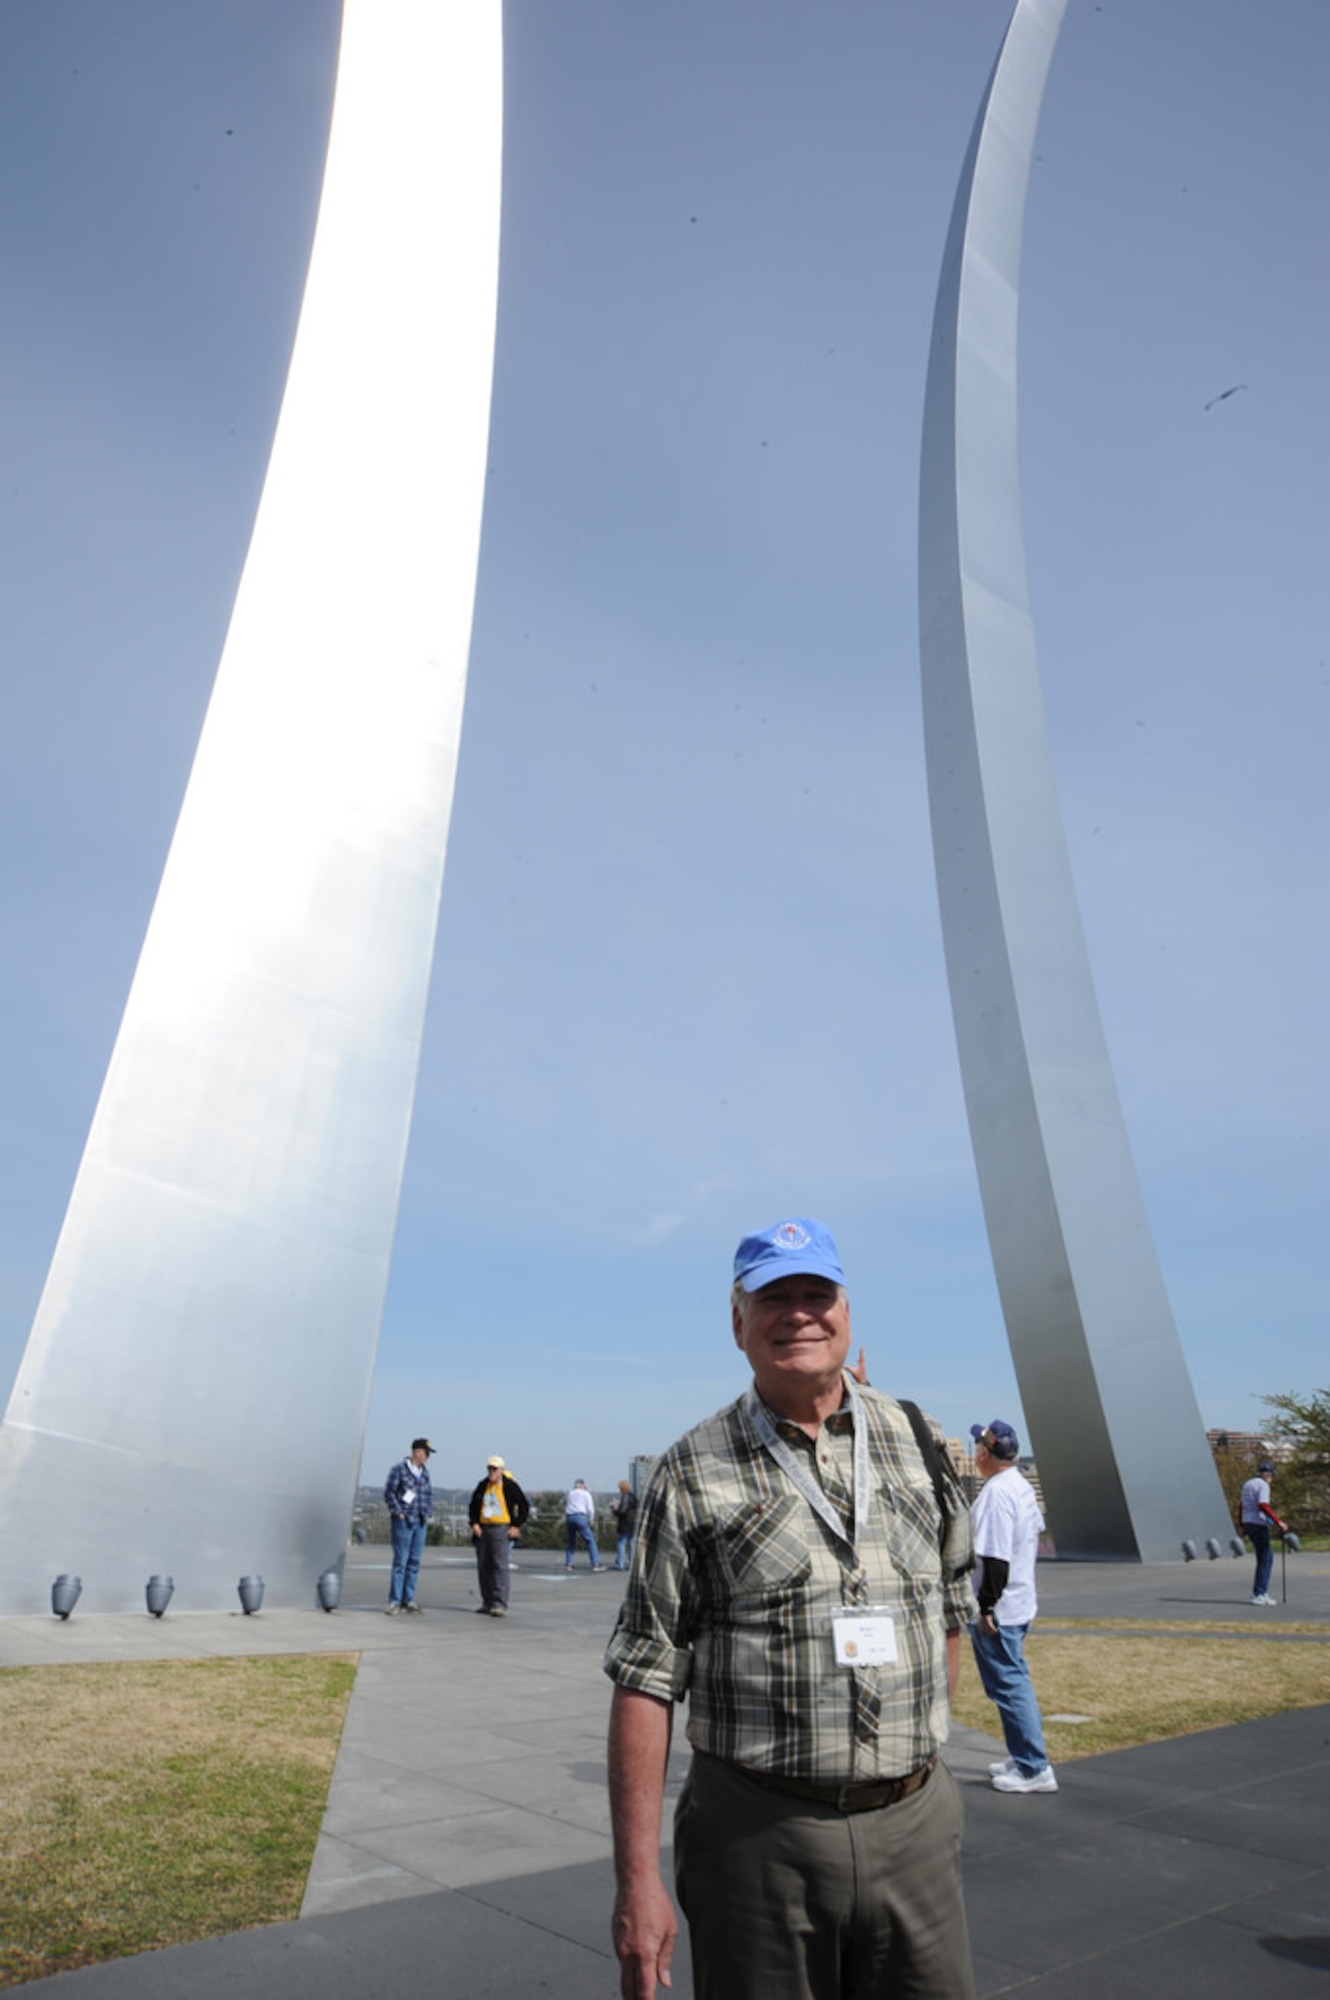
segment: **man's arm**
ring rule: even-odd
[[[1009,1562],[996,1556],[984,1554],[978,1557],[980,1571],[976,1592],[980,1616],[979,1621],[980,1629],[989,1635],[996,1630],[995,1608],[1006,1589],[1010,1573]]]
[[[960,1664],[960,1628],[952,1628],[947,1631],[945,1636],[948,1688],[948,1699],[953,1701],[958,1681]]]
[[[668,1987],[678,1920],[660,1871],[660,1830],[666,1771],[672,1728],[672,1704],[616,1685],[612,1702],[609,1737],[609,1783],[617,1888],[612,1924],[613,1943],[620,1962],[622,2000],[654,2000],[658,1984]]]

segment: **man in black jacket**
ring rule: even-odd
[[[529,1516],[529,1503],[519,1484],[508,1474],[502,1458],[493,1454],[487,1461],[486,1475],[475,1487],[469,1505],[469,1520],[476,1547],[481,1602],[478,1615],[507,1616],[509,1600],[511,1547]]]

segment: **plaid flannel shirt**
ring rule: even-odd
[[[740,1400],[688,1433],[660,1459],[642,1501],[633,1566],[620,1617],[606,1654],[605,1671],[623,1688],[663,1699],[689,1698],[688,1738],[695,1748],[767,1774],[837,1784],[897,1777],[917,1769],[947,1739],[949,1715],[944,1635],[972,1620],[970,1515],[959,1487],[949,1488],[945,1521],[907,1417],[894,1401],[870,1389],[861,1392],[872,1489],[868,1521],[858,1527],[853,1550],[830,1530],[763,1447]],[[817,1441],[772,1412],[772,1422],[848,1525],[853,1515],[853,1414],[848,1406],[823,1424]],[[885,1606],[893,1620],[898,1659],[890,1666],[847,1668],[834,1663],[832,1615],[843,1607]],[[945,1446],[937,1426],[929,1423],[945,1464]]]
[[[428,1523],[432,1510],[432,1487],[427,1468],[415,1466],[411,1459],[407,1458],[393,1466],[385,1484],[384,1497],[390,1513],[401,1515],[414,1527]]]

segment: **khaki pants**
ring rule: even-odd
[[[761,1786],[721,1760],[697,1753],[676,1810],[675,1855],[677,1895],[689,1923],[696,2000],[972,2000],[973,1981],[961,1886],[961,1800],[955,1781],[940,1762],[923,1787],[891,1807],[850,1815]]]

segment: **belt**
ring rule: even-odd
[[[938,1761],[936,1753],[915,1771],[900,1777],[872,1782],[835,1785],[759,1772],[747,1767],[731,1764],[731,1768],[763,1788],[827,1805],[844,1814],[882,1809],[893,1805],[922,1788],[928,1780]]]

